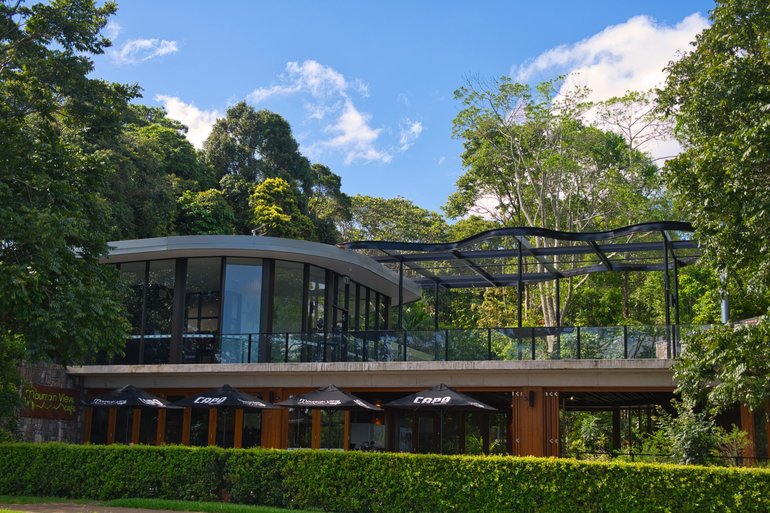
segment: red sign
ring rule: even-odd
[[[23,397],[25,405],[20,413],[22,417],[67,420],[75,420],[76,416],[78,391],[70,389],[52,387],[35,384],[30,384],[23,387]]]

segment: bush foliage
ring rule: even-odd
[[[320,451],[242,450],[211,448],[128,446],[84,446],[53,444],[0,444],[0,494],[31,495],[97,499],[109,499],[127,497],[200,500],[225,499],[234,502],[342,512],[433,512],[456,511],[493,512],[507,511],[548,513],[575,512],[770,512],[770,471],[763,469],[725,468],[644,464],[584,462],[562,459],[422,455]]]

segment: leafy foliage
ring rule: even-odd
[[[221,191],[213,189],[200,192],[185,191],[177,201],[179,211],[176,224],[178,234],[183,235],[230,234],[233,232],[235,218],[232,209],[225,199]]]
[[[281,178],[269,178],[256,186],[249,200],[252,211],[252,222],[259,235],[303,239],[313,238],[314,227],[310,218],[299,210],[298,192],[285,180]]]
[[[0,144],[0,212],[4,225],[0,251],[0,331],[23,340],[25,357],[32,360],[48,359],[63,363],[76,363],[100,350],[113,351],[122,346],[127,326],[123,320],[120,282],[114,270],[97,262],[106,251],[108,209],[103,194],[109,170],[107,159],[97,148],[114,139],[136,89],[87,78],[93,66],[87,55],[102,52],[109,42],[97,35],[116,6],[109,2],[98,8],[93,2],[61,0],[27,7],[13,2],[0,2]]]
[[[407,199],[400,197],[388,199],[361,195],[357,195],[352,198],[351,212],[352,217],[349,221],[341,223],[340,230],[342,238],[347,241],[368,240],[383,240],[413,242],[444,242],[447,237],[447,225],[443,217],[436,213],[419,207]]]
[[[706,258],[719,270],[727,270],[729,279],[737,271],[748,270],[754,286],[766,288],[770,274],[770,186],[770,110],[770,4],[763,0],[719,0],[710,17],[713,24],[696,37],[694,50],[669,66],[666,86],[660,94],[661,108],[676,119],[676,134],[686,150],[665,165],[668,183],[683,211],[689,215],[707,252]]]
[[[464,511],[492,512],[507,511],[562,513],[578,511],[597,512],[765,512],[770,506],[766,491],[770,483],[768,470],[723,468],[683,467],[670,465],[585,462],[562,459],[424,455],[321,451],[227,450],[216,448],[96,446],[68,446],[53,444],[8,444],[0,446],[0,493],[104,499],[126,497],[206,499],[228,496],[232,502],[341,512]]]

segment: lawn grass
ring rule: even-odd
[[[55,497],[45,497],[23,496],[0,495],[0,504],[30,504],[53,503],[66,503],[85,504],[93,501]]]
[[[51,497],[12,496],[0,495],[0,504],[30,504],[53,503],[98,504],[104,506],[134,508],[209,513],[285,513],[290,512],[297,513],[297,510],[269,507],[216,502],[205,502],[174,500],[150,499],[117,499],[101,502]],[[0,509],[0,513],[20,513],[16,511]],[[302,510],[306,511],[320,511],[318,510]]]
[[[282,513],[291,512],[295,513],[298,511],[288,509],[263,506],[257,506],[227,503],[217,502],[205,502],[155,499],[116,499],[102,503],[106,506],[151,509],[156,509],[193,512],[214,513]]]

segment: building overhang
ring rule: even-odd
[[[468,390],[503,390],[515,387],[551,387],[567,389],[611,388],[615,389],[632,388],[674,390],[672,359],[627,359],[621,360],[470,361],[436,362],[374,362],[227,364],[163,365],[98,365],[67,368],[68,373],[74,377],[81,377],[87,389],[110,389],[130,384],[147,389],[178,388],[203,389],[217,387],[226,383],[238,388],[318,388],[332,383],[340,387],[357,390],[376,389],[422,389],[441,383]]]
[[[331,270],[356,282],[389,296],[393,305],[397,305],[399,301],[399,278],[397,274],[369,257],[325,244],[299,240],[257,236],[213,235],[202,235],[198,236],[178,236],[109,242],[110,253],[102,259],[102,263],[118,263],[145,260],[152,260],[199,257],[227,257],[268,258],[306,263]],[[405,304],[420,299],[420,287],[411,280],[404,278],[403,295]]]

